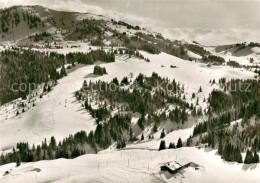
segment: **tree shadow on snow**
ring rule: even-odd
[[[92,73],[87,74],[85,77],[84,75],[84,79],[91,78],[96,78],[101,76],[97,75],[96,75]]]
[[[253,164],[243,164],[242,169],[244,170],[242,171],[247,171],[249,169],[250,170],[254,170],[257,166],[257,164],[255,163]]]
[[[87,110],[84,108],[80,108],[76,110],[76,112],[85,111]]]
[[[70,73],[75,71],[80,68],[87,66],[83,64],[77,64],[76,66],[71,68],[67,70],[67,74],[71,74]]]
[[[205,147],[204,150],[204,152],[210,152],[214,150],[215,149],[213,149],[209,147]]]

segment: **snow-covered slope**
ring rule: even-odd
[[[259,65],[260,63],[260,47],[247,47],[243,49],[239,50],[235,49],[237,48],[233,48],[229,49],[229,48],[235,46],[233,45],[226,45],[222,46],[212,47],[207,47],[205,48],[213,54],[224,58],[226,62],[231,61],[235,61],[241,65],[244,66],[252,66]]]
[[[206,100],[213,89],[219,88],[218,80],[222,78],[230,79],[251,79],[256,78],[252,68],[232,68],[226,65],[216,66],[199,62],[205,54],[201,54],[204,47],[194,42],[198,47],[188,50],[187,41],[170,41],[163,38],[160,34],[142,29],[129,28],[127,24],[114,22],[109,18],[102,16],[87,13],[65,12],[57,12],[46,8],[35,6],[37,7],[18,7],[20,16],[22,11],[26,12],[41,18],[45,25],[40,28],[29,28],[27,23],[23,22],[16,27],[12,27],[12,32],[2,39],[9,42],[1,42],[0,50],[11,49],[12,45],[23,45],[25,49],[29,49],[28,44],[33,44],[31,49],[44,52],[56,52],[64,55],[71,52],[87,52],[102,48],[98,46],[91,46],[92,36],[82,39],[77,34],[73,35],[72,22],[87,19],[103,20],[101,24],[96,23],[105,32],[101,32],[105,46],[102,47],[105,51],[122,48],[122,40],[113,35],[119,33],[128,40],[138,32],[141,40],[148,36],[146,41],[153,46],[159,43],[173,44],[173,48],[184,48],[185,52],[183,57],[177,52],[165,49],[167,53],[153,54],[138,50],[147,61],[128,54],[121,53],[116,55],[116,61],[111,63],[97,62],[93,65],[83,65],[76,63],[76,67],[67,70],[68,75],[58,80],[58,84],[49,92],[42,97],[36,95],[33,107],[32,102],[27,110],[17,115],[17,102],[13,101],[0,106],[0,153],[8,153],[19,142],[27,142],[30,146],[41,143],[46,137],[48,141],[52,135],[58,141],[82,130],[89,132],[96,129],[96,121],[85,108],[82,101],[77,100],[74,94],[81,88],[84,81],[96,81],[101,80],[109,82],[116,77],[120,82],[124,76],[130,76],[131,80],[141,73],[149,77],[154,72],[163,77],[176,80],[184,91],[180,97],[187,102],[204,110],[208,108]],[[157,151],[161,140],[166,141],[166,147],[171,142],[177,143],[179,137],[185,142],[192,135],[195,124],[208,118],[205,116],[190,116],[184,124],[172,122],[168,120],[160,122],[157,132],[153,131],[153,122],[142,131],[137,122],[141,115],[134,113],[131,120],[134,134],[139,140],[143,134],[144,139],[133,142],[128,141],[125,148],[121,150],[115,150],[116,144],[115,140],[108,149],[101,151],[97,154],[87,154],[93,152],[87,151],[85,155],[70,160],[62,159],[24,163],[19,167],[15,167],[15,162],[0,166],[0,182],[7,182],[197,182],[201,183],[212,182],[256,182],[260,180],[259,169],[259,164],[253,164],[249,165],[226,162],[218,155],[216,150],[192,147],[187,147]],[[260,52],[259,47],[248,47],[237,52],[225,46],[210,46],[206,48],[210,53],[224,58],[226,62],[231,60],[245,66],[254,66],[260,63]],[[176,161],[181,164],[193,162],[199,165],[198,170],[190,167],[175,175],[160,171],[160,166],[167,161]],[[38,42],[28,37],[34,33],[44,31],[49,32],[51,36]],[[93,71],[95,64],[105,67],[107,74],[102,76],[94,75]],[[161,139],[160,137],[162,130],[166,131],[166,136]],[[52,22],[52,17],[56,20],[57,24]],[[168,53],[179,56],[180,58],[170,55]],[[62,23],[64,16],[66,21]],[[168,107],[173,108],[175,104]],[[219,41],[224,41],[222,37]],[[192,97],[193,93],[197,97]],[[241,123],[241,119],[236,123]],[[188,61],[181,58],[192,60]],[[65,64],[66,67],[71,64]],[[24,27],[23,31],[19,32]]]
[[[15,116],[16,111],[12,109],[12,105],[1,106],[0,110],[1,114],[1,127],[0,131],[1,139],[6,139],[0,143],[1,150],[7,150],[12,148],[16,143],[21,141],[39,144],[46,138],[48,139],[52,136],[59,140],[69,135],[81,130],[89,131],[95,129],[94,119],[88,113],[76,100],[74,96],[74,92],[80,89],[84,80],[100,80],[110,81],[116,76],[120,81],[124,76],[128,76],[132,72],[135,78],[140,72],[148,76],[155,72],[164,77],[174,79],[184,85],[186,98],[186,101],[195,103],[196,99],[191,99],[192,92],[197,93],[200,86],[202,87],[202,92],[198,94],[201,107],[206,107],[206,103],[203,103],[203,98],[208,96],[211,90],[217,86],[209,83],[210,79],[217,79],[225,77],[226,79],[237,78],[245,79],[255,77],[252,72],[241,69],[235,69],[223,66],[216,66],[208,67],[204,64],[200,64],[183,60],[179,58],[163,53],[157,55],[153,55],[143,52],[143,55],[151,60],[151,62],[146,62],[140,59],[134,58],[129,59],[128,56],[120,56],[116,57],[116,63],[100,64],[106,68],[108,75],[97,77],[91,76],[94,66],[79,66],[75,71],[71,72],[65,77],[58,81],[58,85],[54,87],[52,91],[42,98],[38,98],[35,106],[19,116]],[[170,68],[171,64],[177,66],[177,68]]]
[[[41,183],[46,182],[64,183],[62,182],[100,182],[104,183],[109,182],[185,182],[189,183],[214,182],[224,183],[229,182],[246,183],[256,183],[260,178],[259,172],[260,168],[259,164],[246,165],[234,163],[228,163],[221,160],[220,156],[216,156],[216,150],[210,150],[198,149],[193,147],[189,148],[184,148],[160,151],[141,150],[137,149],[133,150],[123,150],[119,151],[115,150],[108,150],[101,152],[98,154],[90,154],[81,156],[75,159],[68,160],[62,159],[47,161],[42,161],[30,163],[26,163],[17,168],[14,163],[1,166],[0,171],[1,176],[8,170],[9,173],[1,177],[1,182],[9,183],[14,182],[26,182],[28,183],[37,182]],[[160,167],[164,162],[176,161],[183,165],[192,161],[200,166],[197,170],[191,167],[185,169],[179,174],[174,175],[160,171]]]

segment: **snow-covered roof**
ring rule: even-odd
[[[168,162],[164,165],[166,166],[172,170],[174,170],[178,169],[182,167],[182,165],[175,161],[171,162]]]

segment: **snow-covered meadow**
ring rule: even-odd
[[[202,87],[202,92],[198,94],[199,99],[201,106],[205,105],[202,101],[204,97],[208,98],[208,95],[213,88],[219,86],[209,83],[210,80],[224,77],[228,79],[235,78],[245,79],[254,77],[254,73],[241,69],[235,69],[223,66],[216,66],[208,67],[204,64],[186,61],[176,57],[163,53],[157,55],[153,55],[143,52],[141,53],[152,61],[147,63],[143,60],[135,58],[129,58],[126,56],[120,56],[116,57],[116,62],[112,63],[98,63],[105,67],[108,73],[107,75],[96,77],[92,75],[94,65],[87,66],[79,65],[73,71],[69,72],[68,76],[58,80],[58,85],[54,87],[52,91],[46,95],[42,99],[37,98],[35,106],[19,116],[15,116],[15,110],[13,110],[12,105],[1,106],[1,139],[6,139],[1,142],[1,150],[6,150],[10,149],[18,142],[24,141],[30,144],[34,143],[39,144],[45,138],[49,139],[53,135],[59,140],[69,135],[81,130],[91,131],[95,128],[94,120],[91,117],[76,100],[74,96],[74,92],[80,89],[84,80],[99,80],[111,81],[115,76],[120,80],[132,72],[135,78],[140,72],[148,76],[155,72],[164,77],[174,79],[184,85],[187,102],[197,102],[190,97],[194,91],[196,94],[200,86]],[[170,68],[171,65],[177,66],[177,68]]]
[[[183,126],[179,129],[168,124],[162,124],[152,140],[148,140],[148,134],[152,127],[144,129],[145,140],[140,143],[136,143],[128,144],[124,150],[116,150],[114,144],[108,149],[95,154],[88,154],[71,160],[61,159],[28,163],[24,163],[19,167],[15,167],[14,163],[4,165],[0,167],[1,182],[96,182],[170,182],[174,181],[185,182],[246,182],[254,182],[260,179],[259,172],[259,165],[247,165],[225,162],[217,155],[215,150],[199,149],[195,147],[161,151],[157,151],[160,143],[159,136],[162,129],[165,128],[168,133],[165,138],[166,143],[177,142],[178,138],[185,140],[192,134],[195,121]],[[110,81],[116,76],[120,81],[124,76],[128,76],[133,73],[134,78],[140,73],[149,76],[154,72],[158,73],[161,77],[167,77],[183,84],[187,102],[194,103],[197,101],[191,98],[192,93],[196,93],[201,107],[206,108],[206,103],[203,102],[203,98],[207,98],[212,89],[220,87],[216,84],[209,83],[210,80],[224,78],[230,79],[235,78],[245,79],[250,78],[254,78],[254,73],[244,69],[237,69],[225,66],[213,66],[209,67],[205,64],[187,61],[164,53],[156,55],[149,54],[145,52],[141,52],[145,57],[150,59],[150,63],[134,57],[130,58],[126,55],[116,56],[116,62],[110,63],[96,63],[106,68],[108,75],[98,76],[92,75],[94,65],[78,65],[74,68],[68,71],[68,76],[58,80],[58,85],[54,86],[52,91],[35,101],[36,106],[16,117],[13,105],[9,104],[0,107],[1,126],[0,127],[1,143],[0,145],[1,151],[8,151],[14,147],[18,141],[29,142],[30,145],[35,144],[40,144],[45,138],[49,139],[52,136],[59,140],[81,130],[89,131],[95,129],[95,121],[74,96],[74,92],[81,88],[84,80],[91,81],[101,80]],[[160,166],[165,162],[177,159],[179,163],[193,162],[199,164],[202,168],[195,170],[192,168],[185,169],[182,173],[175,176],[166,173],[160,172]],[[202,92],[198,94],[198,90],[201,85]],[[3,176],[6,171],[10,173]],[[177,67],[172,69],[171,65]]]
[[[243,182],[254,183],[260,179],[259,170],[260,172],[260,166],[256,164],[246,165],[235,163],[228,163],[223,161],[220,157],[216,155],[216,150],[198,149],[194,147],[184,147],[184,148],[160,151],[154,151],[142,149],[122,150],[118,151],[109,149],[96,154],[89,154],[81,156],[77,158],[68,160],[64,159],[60,159],[48,161],[42,161],[30,163],[24,163],[19,167],[15,167],[15,163],[4,165],[0,167],[0,174],[3,175],[7,170],[9,173],[1,177],[1,182],[29,182],[27,183],[36,182],[90,182],[174,182],[187,182],[191,183],[212,182],[220,182],[224,183],[229,182],[245,183]],[[172,175],[166,172],[160,171],[160,166],[164,163],[169,161],[177,161],[181,164],[192,162],[199,164],[199,169],[195,170],[194,168],[190,167],[182,171],[180,174]]]

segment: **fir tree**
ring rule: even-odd
[[[122,142],[121,146],[123,146],[121,148],[127,147],[126,146],[125,140],[122,140]]]
[[[187,146],[190,146],[192,142],[192,137],[190,136],[187,140],[187,144],[186,142]]]
[[[242,163],[243,162],[241,153],[239,147],[236,147],[235,151],[234,155],[235,154],[234,156],[236,157],[234,157],[235,159],[236,160],[233,160],[239,163]]]
[[[153,127],[153,132],[157,132],[157,125],[155,123]]]
[[[160,138],[164,138],[165,137],[165,133],[164,128],[161,133]]]
[[[159,148],[159,151],[162,150],[166,149],[165,141],[163,140],[161,140]]]
[[[253,156],[254,161],[252,162],[256,163],[259,163],[259,156],[255,150],[254,154],[254,158]]]
[[[129,83],[128,78],[126,77],[124,77],[121,82],[121,85],[128,85]]]
[[[202,90],[201,85],[198,92],[202,92]]]
[[[177,144],[177,148],[181,148],[183,145],[182,146],[182,142],[181,138],[179,138]]]
[[[175,149],[176,148],[174,143],[172,141],[169,145],[169,149]]]
[[[117,142],[117,149],[120,149],[122,147],[120,142]]]
[[[244,162],[245,164],[249,164],[254,163],[254,158],[252,152],[249,150],[247,150],[246,155]]]
[[[144,136],[142,132],[141,140],[144,140]]]

